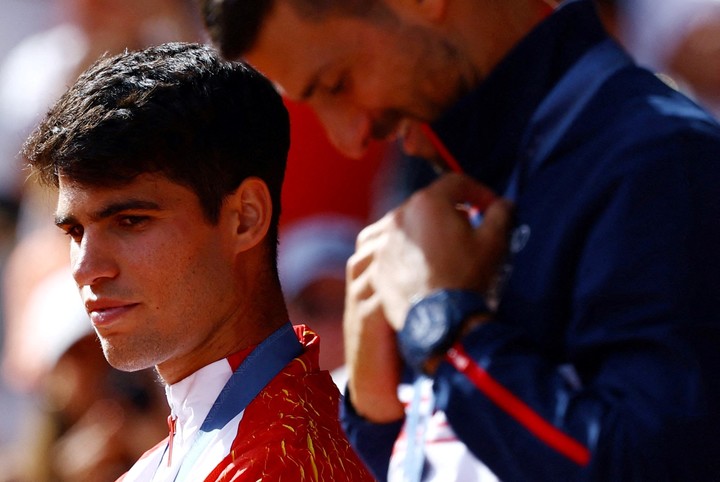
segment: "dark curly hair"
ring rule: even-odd
[[[282,99],[267,79],[245,64],[223,60],[211,46],[185,43],[170,43],[102,59],[93,64],[57,102],[25,143],[23,152],[31,167],[44,183],[57,186],[60,175],[73,181],[92,186],[115,186],[132,181],[139,174],[151,172],[161,173],[171,180],[188,187],[196,193],[208,220],[216,224],[224,198],[235,190],[246,177],[257,176],[266,183],[272,196],[273,214],[271,233],[276,245],[281,191],[289,145],[289,120]]]

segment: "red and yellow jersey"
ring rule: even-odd
[[[223,427],[212,434],[212,439],[191,467],[182,467],[187,475],[186,480],[214,482],[225,481],[367,481],[374,480],[350,446],[338,422],[339,393],[328,372],[318,370],[319,337],[305,326],[296,326],[295,331],[304,347],[304,353],[290,362],[253,400],[248,406]],[[174,481],[178,470],[215,398],[247,353],[240,353],[209,365],[182,381],[166,388],[173,414],[175,433],[172,438],[172,447],[168,438],[149,451],[121,478],[122,482],[139,481]]]

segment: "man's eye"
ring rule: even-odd
[[[77,226],[71,226],[63,229],[65,235],[71,238],[76,241],[82,240],[83,233],[84,231],[82,226]]]
[[[147,221],[148,217],[146,216],[123,216],[118,221],[121,226],[128,227],[132,227],[137,226],[141,224],[146,221]]]
[[[338,78],[336,82],[331,85],[327,88],[327,92],[332,95],[337,95],[341,93],[345,90],[347,85],[345,76],[341,76],[343,77]]]

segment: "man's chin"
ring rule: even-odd
[[[135,354],[129,353],[121,348],[113,345],[104,340],[101,339],[101,343],[104,355],[109,365],[118,370],[128,372],[133,372],[156,366],[153,360],[145,360]]]

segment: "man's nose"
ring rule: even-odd
[[[72,274],[78,286],[91,286],[103,279],[114,278],[117,274],[117,266],[111,255],[112,250],[103,244],[100,237],[86,232],[80,242],[72,246],[71,251],[71,258]]]
[[[354,108],[342,110],[337,109],[318,113],[332,144],[345,155],[352,158],[359,158],[363,156],[367,150],[372,139],[372,121],[371,116],[367,112]]]

